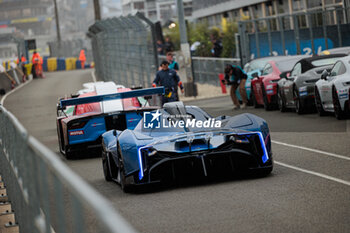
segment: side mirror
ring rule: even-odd
[[[321,75],[321,79],[326,80],[327,80],[327,77],[329,74],[327,70],[323,70],[322,74]]]
[[[279,75],[282,80],[283,78],[286,79],[288,78],[290,74],[288,70],[287,72],[284,72]]]
[[[250,75],[254,78],[259,78],[258,73],[259,72],[254,72],[256,73],[253,73]]]

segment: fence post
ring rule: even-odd
[[[311,16],[308,12],[307,14],[307,18],[309,23],[309,27],[310,37],[312,49],[312,54],[315,55],[314,39],[313,34],[313,24],[311,18]]]
[[[299,25],[298,21],[296,17],[298,16],[294,15],[293,16],[294,27],[295,37],[297,52],[297,54],[301,54],[300,41],[299,29]]]

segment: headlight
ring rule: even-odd
[[[273,85],[268,85],[267,84],[266,89],[273,89]]]
[[[304,87],[300,87],[299,90],[299,92],[303,92],[307,91],[307,87],[305,85]]]
[[[350,85],[350,81],[346,82],[341,83],[345,86],[349,86]]]
[[[152,156],[156,154],[157,152],[157,150],[153,148],[149,148],[148,151],[148,156]]]

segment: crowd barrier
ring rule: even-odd
[[[17,67],[18,68],[13,68],[4,72],[1,72],[0,75],[0,97],[8,92],[17,86],[24,82],[23,77],[23,72]]]
[[[51,151],[30,135],[15,117],[2,106],[0,106],[0,176],[6,185],[7,195],[15,214],[15,221],[19,226],[20,233],[50,233],[55,232],[59,233],[76,232],[82,233],[89,232],[93,233],[97,232],[114,233],[128,233],[137,232],[112,208],[110,203],[67,167],[56,154]]]
[[[51,57],[44,57],[43,62],[43,70],[47,72],[58,71],[71,70],[82,69],[81,63],[80,59],[79,61],[76,57],[63,58]],[[90,63],[85,63],[84,68],[89,68],[93,67],[93,63],[89,64]]]

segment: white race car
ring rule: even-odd
[[[340,58],[334,65],[329,73],[325,69],[323,72],[320,80],[316,82],[315,87],[315,99],[318,112],[320,116],[324,115],[328,112],[334,112],[337,119],[342,119],[346,118],[349,113],[349,99],[350,77],[350,56],[345,56],[347,57]]]

